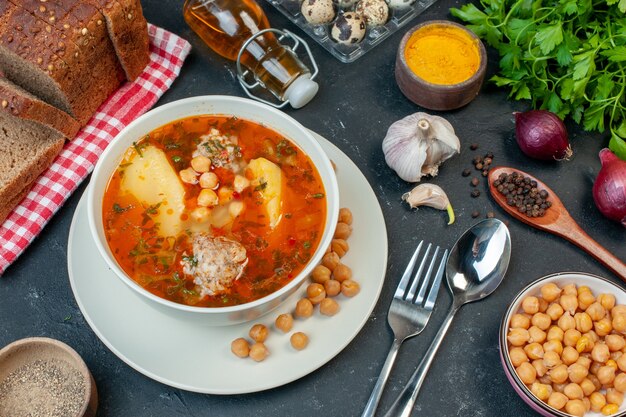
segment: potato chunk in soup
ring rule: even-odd
[[[164,152],[154,146],[147,146],[141,151],[141,155],[132,148],[127,152],[126,160],[128,164],[120,184],[120,191],[134,195],[139,201],[148,206],[163,207],[154,218],[155,222],[159,223],[158,233],[162,236],[175,236],[184,230],[182,216],[185,209],[185,191],[178,176],[170,164]]]

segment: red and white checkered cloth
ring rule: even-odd
[[[88,123],[71,142],[67,143],[52,165],[37,181],[29,193],[13,211],[0,227],[0,275],[26,248],[41,231],[46,224],[93,169],[96,162],[106,147],[124,127],[151,108],[178,76],[183,63],[191,48],[187,41],[165,30],[149,24],[150,50],[150,62],[142,74],[134,82],[125,84],[106,101]]]

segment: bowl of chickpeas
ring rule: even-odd
[[[566,272],[545,276],[528,285],[515,297],[502,320],[500,332],[500,355],[505,372],[514,389],[526,403],[541,415],[548,417],[586,416],[626,416],[626,404],[623,399],[626,388],[626,292],[619,286],[604,278],[586,273]]]

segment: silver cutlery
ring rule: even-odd
[[[425,274],[422,273],[427,263],[432,244],[428,244],[418,268],[417,273],[413,276],[415,265],[424,242],[421,241],[408,264],[395,292],[388,314],[387,320],[394,334],[394,339],[386,360],[381,371],[375,386],[363,412],[362,417],[372,417],[375,413],[385,385],[396,358],[400,345],[407,339],[419,334],[425,328],[433,310],[443,275],[448,252],[444,251],[432,284],[428,286],[441,248],[436,247]]]
[[[465,304],[483,299],[492,293],[503,280],[509,263],[511,251],[510,234],[505,224],[496,219],[487,219],[475,225],[464,233],[456,242],[447,261],[446,270],[447,286],[453,298],[453,302],[448,314],[422,360],[404,389],[392,405],[385,417],[409,417],[422,384],[437,351],[457,311]]]

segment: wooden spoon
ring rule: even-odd
[[[546,231],[566,239],[585,251],[609,269],[626,282],[626,265],[597,242],[590,237],[576,222],[571,216],[557,195],[545,184],[531,175],[520,170],[507,167],[498,167],[490,170],[488,178],[490,192],[495,201],[508,213],[517,219],[535,228]],[[549,194],[548,199],[552,204],[543,217],[529,217],[519,212],[515,206],[508,206],[506,197],[499,192],[493,184],[502,173],[510,174],[516,172],[537,182],[539,190],[546,190]]]

